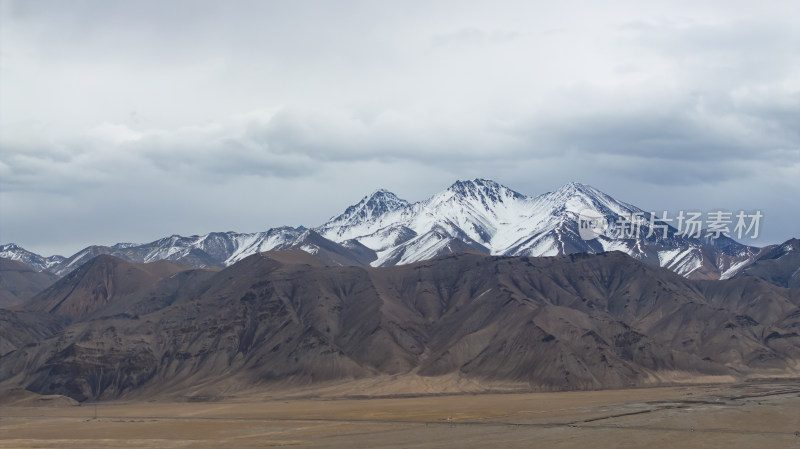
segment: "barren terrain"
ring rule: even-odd
[[[106,402],[75,405],[64,398],[30,397],[6,398],[0,412],[0,447],[5,448],[213,448],[217,447],[236,448],[283,446],[343,448],[367,447],[386,448],[552,447],[557,448],[614,447],[643,447],[800,448],[800,379],[727,384],[718,384],[580,392],[435,395],[408,397],[357,398],[350,396],[335,397],[332,392],[312,398],[308,397],[261,394],[210,402]]]

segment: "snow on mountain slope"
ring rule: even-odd
[[[146,262],[162,259],[177,261],[199,266],[229,266],[255,253],[273,250],[301,249],[312,254],[337,254],[335,264],[343,265],[352,264],[360,265],[363,258],[373,259],[374,255],[355,254],[352,249],[345,246],[339,245],[322,238],[315,232],[303,228],[281,227],[258,233],[212,233],[200,236],[183,237],[175,236],[136,248],[144,251],[138,255],[128,255],[132,259],[141,259]]]
[[[47,259],[29,252],[15,245],[3,245],[0,256],[24,262],[40,271],[46,271],[62,276],[77,268],[97,256],[107,254],[132,262],[147,263],[159,260],[167,260],[199,267],[213,266],[224,267],[231,265],[255,253],[273,250],[300,248],[312,254],[318,254],[323,258],[335,265],[365,265],[377,257],[374,252],[356,243],[351,243],[340,245],[322,238],[315,232],[303,228],[281,227],[262,232],[252,233],[219,232],[186,237],[177,235],[167,237],[145,244],[119,244],[112,246],[90,246],[67,258],[57,256]]]
[[[13,243],[0,245],[0,257],[24,263],[38,271],[48,271],[53,267],[63,262],[65,258],[57,255],[48,257],[41,256],[32,252],[28,251],[21,247]]]
[[[674,249],[662,251],[658,253],[659,261],[661,266],[669,269],[681,275],[686,276],[700,267],[702,263],[702,256],[698,248],[694,247],[683,247]]]
[[[743,259],[733,264],[727,269],[721,272],[719,279],[723,280],[732,278],[733,277],[740,272],[743,268],[754,262],[750,259]]]
[[[234,236],[235,248],[222,263],[225,267],[231,265],[255,253],[278,249],[283,249],[287,246],[291,246],[304,231],[301,229],[288,227],[272,228],[265,232],[246,234],[239,234]]]
[[[358,237],[357,241],[379,253],[388,249],[396,247],[412,239],[417,236],[416,232],[405,226],[401,225],[395,225],[386,227],[367,235]]]
[[[762,248],[753,260],[748,261],[748,263],[740,263],[732,267],[723,274],[725,279],[735,277],[756,276],[783,287],[800,287],[800,240],[793,238],[781,244],[773,245]]]
[[[593,248],[591,244],[580,238],[578,231],[578,218],[580,213],[587,209],[595,210],[612,221],[621,216],[643,211],[627,204],[619,202],[592,187],[572,182],[553,192],[546,193],[533,199],[530,214],[514,231],[495,236],[494,254],[538,256],[561,254],[576,252],[597,252],[598,248]]]
[[[408,263],[467,248],[493,252],[492,238],[514,230],[516,223],[525,218],[531,207],[531,199],[493,181],[479,179],[472,181],[458,181],[447,189],[424,201],[412,204],[391,195],[391,207],[383,207],[366,219],[352,219],[348,211],[361,211],[364,205],[373,202],[373,197],[367,197],[358,204],[350,207],[346,213],[329,221],[316,229],[325,237],[340,242],[346,239],[354,239],[379,253],[379,258],[372,264],[376,266]],[[383,196],[387,195],[385,191],[378,191]]]
[[[364,198],[358,203],[347,208],[344,213],[335,217],[316,229],[324,237],[337,242],[348,240],[358,236],[364,236],[375,232],[382,228],[381,224],[385,216],[404,209],[408,206],[408,202],[399,198],[394,194],[383,189],[379,189]]]
[[[421,260],[426,260],[442,255],[461,251],[472,250],[477,250],[486,253],[486,249],[478,244],[469,242],[464,239],[455,238],[450,236],[449,233],[440,228],[436,228],[424,234],[405,242],[398,246],[382,252],[378,254],[378,258],[371,264],[374,266],[389,266],[406,264]]]
[[[427,232],[438,226],[447,230],[452,234],[462,233],[475,242],[485,246],[492,252],[497,252],[492,242],[495,237],[513,231],[514,225],[528,216],[532,205],[531,199],[493,181],[477,179],[473,181],[458,181],[444,191],[427,200],[412,206],[412,218],[407,226],[419,234]]]

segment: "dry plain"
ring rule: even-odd
[[[406,397],[310,397],[258,395],[207,402],[103,402],[96,404],[31,406],[29,401],[0,407],[0,448],[245,448],[282,446],[340,448],[522,448],[535,447],[558,448],[617,447],[640,448],[800,448],[800,380],[785,380],[579,392],[430,395]]]

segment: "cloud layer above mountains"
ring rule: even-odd
[[[409,200],[420,200],[461,178],[490,177],[526,194],[544,193],[572,180],[590,184],[623,201],[654,209],[762,209],[764,244],[796,236],[800,183],[800,22],[796,2],[560,2],[319,2],[209,1],[73,2],[3,1],[0,26],[0,238],[43,253],[69,253],[91,243],[150,240],[173,233],[189,234],[220,230],[256,231],[279,225],[317,225],[376,188],[384,187]]]

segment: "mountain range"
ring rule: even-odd
[[[187,237],[175,235],[144,244],[121,243],[111,246],[90,246],[69,257],[55,256],[43,257],[14,244],[0,245],[0,257],[24,263],[38,271],[63,276],[98,255],[109,254],[131,262],[149,263],[158,260],[168,260],[196,267],[227,267],[251,255],[264,251],[298,249],[308,252],[329,265],[352,266],[389,266],[407,264],[461,251],[470,250],[492,255],[535,257],[613,251],[620,251],[648,264],[667,268],[685,277],[693,279],[724,279],[733,277],[756,261],[761,253],[772,251],[777,245],[763,249],[741,244],[725,236],[716,239],[684,237],[670,223],[652,222],[667,229],[650,233],[650,213],[634,206],[617,200],[590,186],[572,182],[555,191],[532,197],[524,195],[490,180],[459,181],[424,201],[410,203],[383,189],[377,190],[318,227],[281,227],[255,233],[215,232],[204,235]],[[615,235],[600,235],[591,241],[580,238],[579,215],[587,209],[598,212],[607,223],[614,223],[639,214],[644,220],[640,234],[632,238]]]
[[[534,258],[492,256],[470,251],[394,267],[331,267],[304,251],[290,250],[253,254],[225,269],[198,269],[165,261],[133,263],[108,255],[97,256],[14,310],[0,309],[0,390],[21,387],[38,394],[61,394],[77,400],[146,397],[213,397],[253,388],[277,389],[373,379],[446,379],[442,385],[468,385],[485,390],[501,385],[518,389],[559,390],[626,387],[699,379],[739,379],[755,376],[795,375],[800,367],[800,289],[780,287],[754,276],[721,281],[689,280],[664,269],[650,266],[619,252]]]
[[[639,208],[616,200],[591,187],[575,183],[536,197],[525,196],[491,180],[459,181],[427,200],[411,203],[379,189],[315,229],[283,227],[257,233],[214,233],[192,237],[172,236],[149,243],[89,247],[69,257],[42,257],[11,243],[0,248],[0,394],[20,388],[43,395],[58,394],[78,400],[168,397],[199,401],[255,389],[313,388],[330,384],[378,394],[513,390],[559,390],[613,388],[691,381],[726,380],[768,376],[796,376],[800,370],[800,240],[759,248],[743,245],[725,236],[718,239],[689,238]],[[588,209],[608,224],[638,214],[644,218],[639,236],[600,233],[584,240],[581,220]]]

